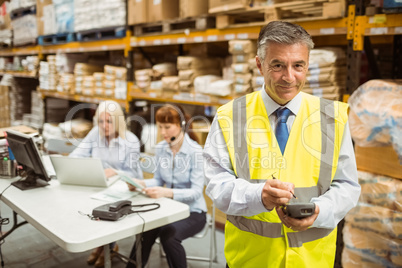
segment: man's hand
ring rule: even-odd
[[[144,191],[149,197],[154,198],[160,198],[162,197],[173,198],[173,190],[169,188],[161,187],[148,187],[150,188],[145,188]]]
[[[308,229],[308,227],[312,226],[312,225],[318,216],[319,212],[319,207],[316,203],[315,207],[315,211],[314,214],[310,216],[305,218],[299,219],[292,218],[284,214],[284,213],[281,207],[276,207],[276,210],[279,217],[284,225],[291,229],[295,231],[303,231]]]
[[[293,198],[294,184],[286,182],[282,182],[277,179],[270,179],[266,181],[262,191],[262,201],[264,205],[268,210],[272,210],[274,208],[279,206],[284,205],[289,202],[289,200]]]
[[[107,178],[109,178],[115,175],[117,175],[117,174],[114,169],[110,168],[108,168],[104,170],[106,177]]]

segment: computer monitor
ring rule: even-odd
[[[7,130],[7,140],[10,148],[17,162],[22,166],[27,175],[22,179],[11,184],[22,190],[26,190],[41,187],[46,186],[51,179],[48,175],[42,161],[41,155],[32,137],[28,135],[12,130]]]

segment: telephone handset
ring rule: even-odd
[[[104,220],[116,221],[122,217],[131,213],[131,207],[132,209],[131,201],[127,200],[121,200],[123,201],[119,201],[112,203],[111,203],[97,207],[92,211],[92,216],[99,219]]]
[[[131,204],[132,202],[128,200],[121,200],[123,201],[118,201],[109,205],[109,211],[117,211],[121,209],[123,209],[128,206],[129,207],[131,208]]]

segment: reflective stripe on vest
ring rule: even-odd
[[[321,158],[319,175],[319,179],[316,186],[308,187],[299,187],[295,188],[295,195],[298,196],[298,202],[309,202],[312,197],[316,197],[322,195],[329,189],[331,182],[332,165],[334,152],[335,121],[334,102],[320,98],[320,114],[322,138],[321,141]],[[233,101],[233,133],[235,163],[236,167],[235,170],[237,177],[245,179],[252,183],[259,183],[264,182],[267,180],[250,179],[249,162],[249,156],[246,138],[247,125],[246,100],[246,95]],[[270,238],[276,238],[283,237],[282,224],[278,223],[264,222],[239,216],[234,216],[228,215],[227,219],[237,228],[243,231],[250,232],[262,236]],[[290,247],[301,247],[303,243],[310,242],[324,237],[330,234],[334,230],[318,228],[312,228],[301,232],[289,232],[287,235]]]

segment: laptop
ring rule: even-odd
[[[108,179],[106,177],[102,163],[99,158],[87,158],[71,157],[56,155],[50,155],[50,159],[54,168],[57,179],[61,184],[65,184],[85,186],[100,187],[107,187],[119,180],[120,176],[118,175],[113,176]]]

